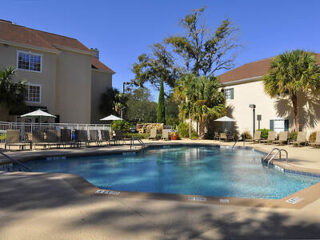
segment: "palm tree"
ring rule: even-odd
[[[12,113],[21,113],[24,109],[25,105],[25,101],[26,91],[27,91],[25,82],[21,81],[17,82],[14,82],[13,79],[15,75],[15,70],[12,66],[0,71],[0,105],[6,109],[8,111]]]
[[[264,84],[266,93],[270,95],[272,98],[282,96],[286,96],[290,98],[293,108],[295,131],[299,131],[298,104],[298,96],[300,93],[307,94],[314,94],[320,91],[320,68],[317,64],[316,58],[314,53],[308,52],[301,50],[296,50],[292,51],[288,51],[275,57],[271,64],[268,74],[263,77]]]
[[[193,119],[198,121],[200,126],[200,138],[204,138],[205,130],[206,123],[209,118],[216,118],[224,115],[226,110],[225,105],[225,98],[223,94],[218,90],[220,86],[216,78],[212,77],[197,77],[191,74],[186,76],[182,79],[184,88],[182,96],[185,96],[186,101],[182,102],[180,110],[186,110],[182,113],[188,113],[189,119]]]

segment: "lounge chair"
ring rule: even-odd
[[[70,129],[61,129],[60,133],[61,137],[60,136],[61,141],[59,146],[58,147],[61,145],[65,147],[63,148],[66,148],[68,144],[71,147],[76,147],[77,145],[73,140],[72,142],[71,131]]]
[[[280,132],[279,137],[279,139],[272,142],[275,144],[284,145],[282,144],[287,144],[288,142],[288,132]]]
[[[262,143],[271,144],[272,142],[276,140],[276,135],[274,131],[270,131],[269,130],[267,139],[263,139],[259,141]]]
[[[87,147],[88,143],[88,135],[87,130],[75,130],[75,140],[78,146],[79,147],[81,147],[84,143]]]
[[[121,144],[121,141],[124,141],[123,135],[122,131],[118,130],[115,130],[115,136],[113,136],[112,141],[114,141],[114,144]]]
[[[99,144],[99,134],[98,130],[89,130],[89,139],[88,143],[94,142],[93,143]]]
[[[214,140],[219,140],[220,136],[221,135],[217,132],[214,132]]]
[[[6,134],[5,147],[6,150],[10,150],[10,147],[13,146],[18,147],[20,151],[21,150],[25,150],[25,147],[28,146],[31,150],[32,146],[30,143],[22,142],[20,140],[20,130],[16,130],[8,129]]]
[[[156,137],[157,133],[157,129],[153,128],[155,129],[151,129],[150,132],[150,134],[149,139],[156,140],[157,135]]]
[[[108,142],[109,146],[110,144],[110,132],[107,130],[101,130],[101,141],[104,142]]]
[[[252,140],[253,143],[260,143],[261,139],[261,131],[255,131],[254,136]]]
[[[227,134],[223,132],[224,133],[220,133],[219,140],[221,141],[224,140],[222,141],[227,141],[228,140],[227,135]]]
[[[316,133],[316,137],[315,142],[311,143],[310,142],[310,146],[315,147],[320,146],[320,131],[317,131]]]
[[[297,139],[296,141],[292,142],[293,144],[293,146],[298,146],[298,147],[302,145],[306,145],[306,133],[304,132],[298,132]]]
[[[161,139],[164,140],[169,140],[169,131],[167,129],[163,129],[162,132],[162,134]]]
[[[46,135],[46,139],[44,136],[44,132],[43,132],[39,130],[35,130],[32,134],[32,142],[35,149],[37,147],[35,146],[40,146],[44,148],[45,149],[50,148],[53,146],[55,146],[60,147],[59,138],[56,130],[47,130]]]

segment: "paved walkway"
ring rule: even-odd
[[[59,240],[128,239],[269,239],[320,239],[320,199],[299,210],[264,208],[256,208],[220,205],[201,204],[172,201],[124,198],[84,195],[75,190],[65,177],[55,174],[45,174],[33,173],[29,174],[17,173],[0,173],[0,240],[7,240],[25,239],[29,240]],[[320,150],[316,149],[302,148],[285,147],[289,149],[289,156],[296,159],[292,164],[310,167],[320,167],[316,156],[319,156]],[[31,152],[12,152],[16,157],[28,154],[50,154],[43,151],[35,151]],[[93,148],[88,151],[97,152],[97,148]],[[123,150],[118,147],[114,147],[116,151]],[[269,146],[262,146],[268,151]],[[83,149],[69,151],[84,151]],[[182,143],[191,141],[179,141]]]

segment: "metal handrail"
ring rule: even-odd
[[[0,150],[0,154],[11,161],[17,164],[23,168],[27,171],[32,172],[32,170],[24,164],[21,162],[11,157],[4,153],[3,154],[3,150]]]
[[[279,160],[282,160],[282,156],[281,153],[282,151],[285,152],[286,156],[286,162],[288,162],[288,153],[285,149],[273,148],[263,160],[263,161],[267,160],[269,156],[272,154],[272,156],[271,157],[268,161],[268,167],[269,165],[274,158],[278,155],[279,155]],[[278,151],[276,152],[277,153],[271,154],[275,151]]]
[[[145,144],[142,140],[142,139],[136,136],[132,136],[131,142],[131,146],[135,145],[134,144],[134,140],[136,140],[143,146],[145,146]]]

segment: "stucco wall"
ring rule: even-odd
[[[101,123],[100,119],[104,117],[100,112],[99,109],[101,99],[101,95],[105,92],[107,88],[111,88],[112,86],[112,75],[111,73],[94,70],[92,70],[91,101],[91,123]]]
[[[42,72],[33,72],[22,70],[17,69],[16,74],[15,80],[24,80],[29,83],[41,85],[41,103],[27,103],[27,105],[36,106],[46,106],[50,113],[56,114],[55,100],[56,88],[55,82],[56,76],[56,66],[57,58],[56,54],[21,48],[10,46],[6,46],[0,43],[0,69],[10,66],[17,68],[17,50],[34,53],[42,55]]]
[[[91,117],[91,56],[87,55],[64,51],[63,51],[58,55],[57,66],[57,74],[56,89],[57,94],[56,101],[57,111],[60,116],[60,122],[86,123],[90,123]]]
[[[253,82],[249,82],[235,85],[226,86],[223,88],[234,88],[234,99],[227,99],[227,106],[230,108],[229,115],[236,120],[236,130],[241,133],[244,131],[248,131],[252,134],[253,124],[253,115],[252,110],[249,106],[249,104],[256,104],[256,129],[258,129],[258,125],[257,116],[258,114],[262,115],[262,119],[260,123],[260,128],[265,128],[270,129],[270,120],[280,118],[289,119],[289,128],[293,130],[293,115],[291,102],[285,98],[270,98],[264,91],[264,86],[262,81],[257,81]],[[301,125],[301,130],[305,131],[309,134],[313,131],[320,130],[318,123],[320,119],[320,100],[313,97],[309,98],[301,94],[298,99],[299,109],[299,117]]]

